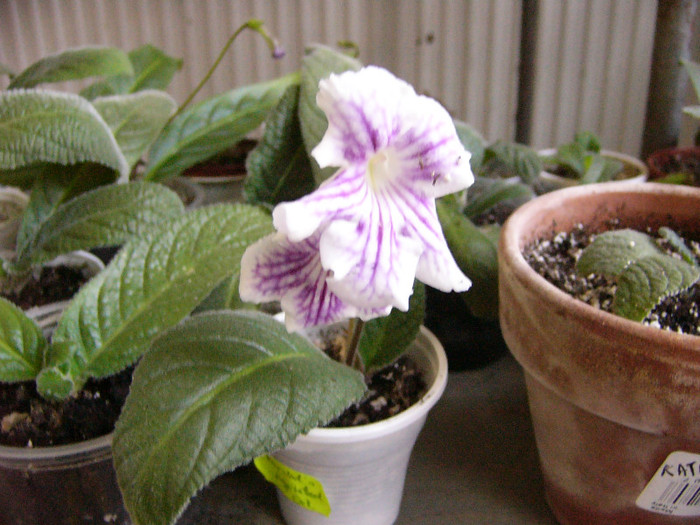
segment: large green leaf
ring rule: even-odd
[[[389,316],[374,319],[366,323],[363,330],[358,349],[367,373],[380,369],[396,360],[416,338],[425,317],[425,285],[415,280],[413,293],[410,299],[409,310],[404,312],[394,309]]]
[[[141,236],[160,226],[162,222],[182,214],[184,207],[176,193],[159,184],[143,182],[104,186],[83,194],[59,206],[36,225],[32,232],[32,237],[22,238],[18,251],[17,266],[21,269],[52,259],[59,255],[75,250],[122,244],[133,236]]]
[[[466,218],[461,212],[459,207],[450,203],[450,197],[437,200],[437,211],[447,243],[459,267],[472,280],[472,287],[462,295],[470,310],[475,316],[486,319],[495,319],[498,315],[498,268],[497,245],[496,241]]]
[[[154,336],[182,319],[227,276],[238,272],[242,254],[247,246],[272,230],[269,214],[253,207],[244,205],[221,205],[197,209],[172,220],[164,221],[161,227],[142,239],[131,239],[102,272],[81,289],[64,313],[54,334],[54,341],[71,341],[77,344],[73,365],[77,388],[87,377],[101,377],[115,373],[132,363],[145,351]]]
[[[302,134],[307,153],[311,159],[315,179],[318,184],[327,178],[334,172],[334,168],[326,168],[321,170],[315,160],[310,155],[312,150],[321,140],[328,126],[327,118],[316,102],[316,96],[318,92],[319,81],[329,76],[333,73],[340,73],[350,70],[358,71],[363,65],[356,59],[325,46],[317,45],[309,50],[302,60],[302,68],[301,87],[299,105],[299,115]]]
[[[163,131],[150,150],[148,162],[144,176],[148,180],[159,181],[179,175],[186,169],[221,152],[242,140],[248,134],[263,123],[271,108],[275,106],[287,87],[299,81],[298,74],[291,74],[271,81],[244,87],[213,97],[193,106],[176,117]]]
[[[133,67],[133,75],[121,75],[109,77],[93,84],[81,91],[81,95],[91,100],[100,96],[106,96],[118,94],[134,93],[139,91],[148,89],[165,90],[170,84],[174,75],[182,66],[182,59],[177,59],[166,54],[161,50],[149,44],[147,44],[131,51],[128,55]]]
[[[313,191],[315,187],[310,161],[303,143],[297,112],[298,108],[299,85],[289,87],[267,120],[264,135],[257,147],[247,156],[246,167],[247,175],[244,186],[244,194],[247,202],[265,204],[273,206],[281,202],[295,200]]]
[[[365,387],[361,374],[330,359],[302,336],[287,333],[282,324],[265,315],[251,312],[214,312],[193,317],[157,339],[136,369],[128,398],[117,426],[113,444],[114,462],[127,509],[136,523],[173,524],[186,506],[190,498],[215,477],[251,461],[255,457],[284,447],[301,434],[334,418],[363,394]]]
[[[0,170],[12,170],[42,162],[71,165],[83,162],[94,162],[111,168],[124,177],[128,176],[128,165],[109,127],[91,104],[80,96],[70,94],[37,90],[14,90],[0,93]]]
[[[167,93],[155,90],[146,90],[134,94],[103,97],[94,100],[93,104],[112,131],[119,146],[127,161],[130,171],[157,137],[170,117],[176,110],[177,104]]]
[[[82,79],[97,76],[107,76],[125,74],[133,74],[133,68],[126,53],[116,48],[106,47],[84,47],[82,48],[70,49],[56,54],[44,57],[30,66],[15,77],[9,85],[9,89],[22,88],[30,88],[42,83],[51,83]]]
[[[7,300],[0,298],[0,382],[15,382],[35,379],[42,367],[44,353],[48,344],[40,329],[33,320],[27,317],[23,311]]]

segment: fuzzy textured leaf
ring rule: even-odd
[[[591,244],[584,250],[576,264],[576,270],[579,275],[586,276],[594,273],[611,277],[615,277],[621,274],[625,268],[635,261],[645,257],[662,253],[651,237],[641,232],[629,229],[623,229],[603,233],[597,236]]]
[[[48,345],[47,341],[39,327],[19,308],[10,302],[0,297],[0,382],[15,382],[35,379],[42,367],[44,353]]]
[[[193,106],[176,117],[171,123],[167,125],[151,148],[148,162],[144,176],[147,180],[160,181],[179,175],[186,169],[221,152],[237,143],[263,123],[269,112],[277,103],[288,86],[299,82],[299,74],[291,74],[271,81],[244,87],[213,97]]]
[[[76,95],[47,91],[21,89],[0,93],[0,170],[11,170],[41,162],[46,162],[71,165],[83,162],[94,162],[111,168],[125,178],[128,173],[128,165],[110,129],[96,110],[88,101]]]
[[[302,61],[301,89],[299,103],[299,115],[302,135],[308,156],[311,161],[317,185],[334,173],[334,168],[328,168],[321,170],[316,161],[310,155],[312,150],[321,140],[328,126],[327,118],[316,102],[316,96],[318,92],[319,81],[333,74],[351,70],[357,71],[362,67],[361,63],[354,58],[321,45],[317,45],[308,50]]]
[[[17,75],[9,85],[9,89],[24,88],[30,88],[42,83],[51,83],[82,79],[97,76],[107,76],[123,74],[133,74],[133,69],[130,61],[126,53],[119,49],[110,47],[83,47],[68,50],[42,58]]]
[[[94,106],[103,118],[112,131],[117,142],[128,163],[130,172],[157,137],[170,117],[176,111],[177,103],[166,93],[154,90],[147,90],[128,95],[117,95],[99,98],[93,101]]]
[[[215,477],[249,462],[256,457],[284,447],[301,434],[329,421],[364,393],[365,387],[361,374],[330,359],[302,336],[287,333],[282,324],[265,315],[251,312],[214,312],[193,317],[158,338],[139,364],[133,378],[130,394],[117,426],[113,443],[114,463],[127,508],[135,522],[157,525],[174,523],[193,495]]]
[[[22,238],[22,244],[18,248],[17,266],[23,268],[52,259],[59,255],[75,250],[122,244],[133,236],[140,236],[161,225],[162,222],[182,214],[184,209],[182,202],[176,193],[159,184],[142,182],[104,186],[83,194],[58,207],[41,221],[33,231],[31,238]]]
[[[277,106],[271,113],[266,123],[264,136],[256,148],[248,155],[246,163],[247,176],[244,185],[244,194],[247,202],[255,204],[266,204],[272,207],[281,202],[295,200],[313,191],[315,187],[310,160],[304,146],[297,114],[300,87],[296,85],[288,88]]]
[[[636,261],[625,268],[617,280],[618,287],[613,301],[613,312],[625,318],[637,321],[642,321],[662,299],[682,291],[688,288],[700,279],[700,269],[665,254],[654,254]]]
[[[415,280],[413,293],[410,298],[409,310],[405,312],[393,309],[389,316],[374,319],[367,322],[363,330],[358,349],[363,361],[366,371],[369,373],[390,364],[400,356],[416,338],[425,317],[425,285]]]
[[[226,277],[239,271],[240,259],[247,246],[272,231],[271,218],[263,211],[250,206],[229,204],[201,208],[162,223],[160,227],[141,239],[135,238],[125,245],[107,267],[81,289],[64,313],[54,334],[54,341],[72,341],[78,344],[72,363],[78,389],[87,377],[102,377],[116,373],[134,362],[146,349],[155,335],[180,321]]]

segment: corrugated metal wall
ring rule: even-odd
[[[281,61],[273,61],[261,39],[252,33],[241,35],[202,95],[206,95],[297,69],[305,45],[314,41],[332,45],[341,39],[357,42],[364,62],[384,66],[440,101],[457,117],[467,120],[489,139],[515,139],[522,17],[538,15],[532,75],[533,94],[529,114],[530,143],[542,147],[568,140],[577,129],[590,129],[601,134],[606,147],[637,154],[641,139],[657,0],[539,0],[537,13],[524,12],[521,0],[238,0],[0,0],[0,61],[18,70],[45,54],[88,43],[120,46],[127,51],[149,42],[186,61],[170,91],[180,101],[202,77],[233,30],[252,16],[263,19],[284,45],[288,55]]]

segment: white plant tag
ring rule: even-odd
[[[700,455],[681,451],[676,451],[669,455],[646,486],[635,502],[638,507],[658,513],[675,516],[700,516]]]

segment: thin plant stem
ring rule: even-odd
[[[365,323],[363,320],[356,318],[351,320],[350,325],[350,337],[348,343],[347,351],[345,359],[345,364],[352,367],[362,370],[363,367],[358,355],[358,349],[359,343]]]
[[[208,81],[215,71],[222,60],[224,56],[235,40],[245,29],[250,29],[259,33],[265,40],[272,51],[273,58],[280,58],[284,56],[284,52],[279,45],[278,42],[269,35],[262,21],[257,19],[251,19],[242,25],[233,33],[224,46],[213,64],[199,83],[177,110],[170,118],[167,122],[164,127],[167,127],[191,102]]]

